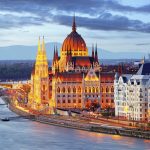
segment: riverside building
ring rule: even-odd
[[[78,34],[76,27],[75,16],[73,19],[72,31],[65,39],[60,50],[60,55],[59,57],[57,46],[54,47],[54,52],[52,64],[51,68],[48,71],[48,64],[44,42],[44,38],[41,46],[39,39],[38,50],[36,60],[31,77],[31,90],[29,96],[29,104],[32,109],[41,110],[49,106],[52,108],[88,108],[98,106],[100,103],[100,73],[101,67],[98,58],[97,45],[92,47],[92,53],[90,56],[88,53],[88,49],[84,40],[80,34]]]
[[[132,75],[133,74],[122,74],[120,77],[116,72],[114,83],[114,92],[115,110],[115,115],[120,117],[125,118],[129,120],[141,121],[145,122],[146,121],[150,121],[150,68],[150,63],[146,63],[142,64],[139,70],[136,74]]]

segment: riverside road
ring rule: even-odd
[[[51,150],[49,149],[56,150],[108,150],[112,150],[112,148],[116,150],[124,150],[128,149],[133,150],[149,150],[150,148],[150,140],[146,140],[128,137],[124,137],[116,135],[111,135],[91,132],[71,129],[54,126],[40,123],[21,118],[16,119],[6,122],[0,121],[0,150],[44,150]],[[13,113],[8,109],[6,105],[0,105],[0,118],[9,117],[16,117],[17,115]]]

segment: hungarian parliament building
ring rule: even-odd
[[[60,50],[60,56],[58,55],[58,51],[57,46],[54,46],[52,65],[49,69],[48,60],[46,54],[45,44],[44,41],[44,36],[42,41],[38,40],[38,50],[35,63],[32,71],[31,78],[31,90],[29,94],[29,102],[34,110],[41,109],[48,106],[55,108],[74,108],[81,109],[85,108],[98,107],[100,104],[102,108],[109,107],[114,107],[114,89],[113,85],[114,79],[114,73],[101,73],[102,68],[100,65],[98,55],[97,44],[94,46],[92,46],[92,52],[93,53],[89,54],[88,49],[84,40],[80,34],[78,34],[76,27],[75,16],[73,19],[72,30],[70,34],[65,39]]]

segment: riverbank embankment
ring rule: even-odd
[[[109,126],[101,124],[91,123],[83,119],[77,118],[79,119],[73,119],[72,117],[68,118],[67,119],[62,116],[50,115],[45,116],[41,115],[37,115],[33,117],[33,116],[33,114],[30,114],[26,111],[24,111],[12,105],[9,105],[9,109],[19,115],[24,116],[32,116],[32,117],[27,117],[33,121],[41,122],[41,123],[58,126],[67,128],[71,128],[75,129],[88,131],[100,133],[110,134],[124,136],[135,137],[137,138],[150,139],[150,131],[144,131],[136,129],[125,128],[121,127]]]

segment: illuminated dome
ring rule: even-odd
[[[72,54],[72,56],[87,56],[88,54],[88,50],[86,46],[86,44],[83,38],[76,32],[76,27],[75,18],[74,16],[72,28],[72,32],[68,35],[66,39],[64,40],[61,51],[61,55],[64,56],[68,53],[66,52],[71,50]]]

